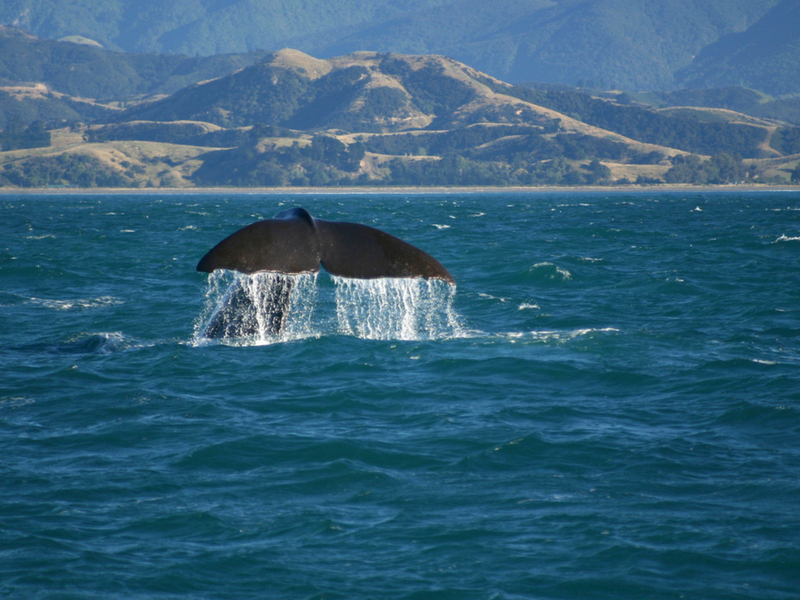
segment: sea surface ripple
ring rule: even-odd
[[[800,196],[793,192],[581,193],[24,195],[0,195],[0,597],[36,599],[173,599],[177,598],[380,599],[775,599],[800,598]],[[314,308],[297,334],[280,339],[209,341],[197,334],[214,297],[214,282],[194,268],[208,248],[240,227],[292,206],[303,206],[318,218],[368,223],[421,247],[441,261],[458,281],[455,293],[443,299],[433,335],[420,319],[412,330],[341,316],[341,297],[357,306],[363,289],[321,273],[312,281]],[[384,315],[389,292],[373,289],[377,314]]]

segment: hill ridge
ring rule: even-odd
[[[0,152],[0,185],[57,185],[77,181],[82,185],[214,186],[399,185],[556,185],[680,182],[770,181],[794,177],[793,155],[800,154],[800,128],[739,116],[733,112],[685,109],[657,110],[615,93],[599,97],[580,90],[512,86],[447,56],[360,52],[321,60],[292,49],[283,49],[223,76],[189,85],[168,96],[115,107],[97,104],[97,110],[106,109],[87,126],[76,123],[48,134],[51,146],[23,151],[26,135],[40,145],[46,141],[41,127],[15,125],[4,135],[7,152]],[[40,102],[57,101],[43,93]]]

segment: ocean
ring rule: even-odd
[[[800,599],[800,192],[632,192],[224,194],[220,193],[0,195],[0,597],[31,599],[643,599]],[[319,218],[364,223],[388,232],[436,256],[458,283],[395,280],[363,282],[303,274],[285,333],[208,341],[201,332],[234,276],[197,273],[194,265],[214,244],[241,227],[297,205]]]

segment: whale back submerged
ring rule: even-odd
[[[331,275],[359,279],[372,279],[385,277],[439,279],[454,285],[453,276],[433,257],[421,250],[383,231],[361,224],[314,219],[304,208],[294,208],[278,213],[273,219],[256,222],[237,231],[212,248],[198,263],[197,270],[210,273],[218,269],[226,269],[248,274],[265,271],[294,274],[318,272],[321,266]]]

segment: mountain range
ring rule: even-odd
[[[297,50],[203,58],[115,53],[91,45],[39,40],[14,28],[0,34],[0,48],[15,48],[31,61],[0,53],[0,117],[6,121],[0,137],[0,186],[40,187],[45,186],[119,187],[475,185],[502,186],[650,183],[787,183],[800,178],[800,128],[783,119],[755,114],[778,101],[752,89],[732,88],[651,94],[596,92],[549,84],[513,85],[449,57],[361,51],[322,60]],[[86,94],[114,89],[120,93],[100,99]],[[203,79],[213,69],[229,69],[225,75]],[[13,81],[16,70],[24,72],[28,81]],[[786,99],[778,107],[791,115]]]
[[[110,50],[142,54],[179,54],[196,58],[225,54],[245,54],[291,47],[317,57],[327,58],[361,51],[446,55],[500,79],[514,83],[530,81],[633,91],[662,91],[688,87],[746,86],[773,95],[800,94],[800,0],[499,0],[489,3],[482,0],[213,0],[100,0],[64,2],[60,0],[1,0],[0,23],[15,26],[41,38],[70,40],[96,44]]]

